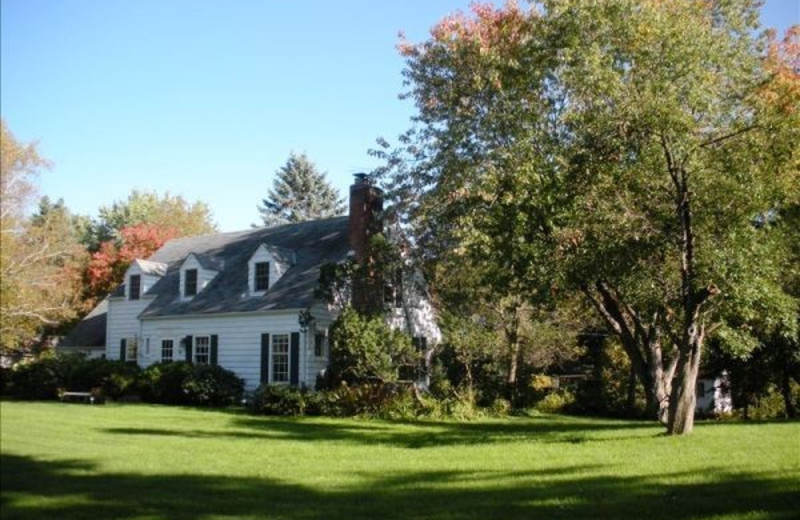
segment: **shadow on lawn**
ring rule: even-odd
[[[685,474],[669,474],[657,479],[642,475],[629,477],[585,476],[586,467],[565,467],[553,473],[510,474],[501,472],[417,472],[364,475],[366,482],[358,486],[326,491],[273,479],[170,474],[147,476],[135,474],[99,473],[96,467],[81,461],[42,461],[15,455],[3,455],[1,471],[2,496],[0,515],[3,520],[49,518],[71,519],[128,518],[141,517],[192,520],[216,516],[308,520],[342,518],[428,518],[440,520],[458,519],[587,518],[600,519],[639,518],[680,520],[715,515],[739,515],[759,511],[758,518],[795,518],[800,505],[795,474],[778,479],[762,474],[733,474],[717,471],[708,475],[714,482],[688,483]]]
[[[354,421],[340,422],[332,419],[257,417],[236,415],[231,420],[231,427],[224,430],[197,430],[154,428],[110,428],[101,430],[107,433],[127,435],[140,435],[197,438],[231,438],[288,440],[297,441],[331,441],[370,445],[380,444],[411,449],[457,445],[493,444],[508,442],[572,443],[616,441],[633,438],[654,437],[660,435],[659,427],[651,423],[591,420],[591,424],[580,420],[556,420],[551,418],[510,420],[499,422],[462,423],[425,421],[402,423],[392,423],[377,421],[361,424]]]

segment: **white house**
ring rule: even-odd
[[[262,383],[314,386],[317,376],[328,364],[327,330],[338,312],[314,296],[324,264],[342,262],[352,255],[361,261],[370,234],[380,227],[381,192],[361,174],[350,189],[350,215],[267,228],[178,239],[167,243],[149,258],[135,260],[125,274],[125,281],[106,300],[104,347],[106,358],[134,361],[143,367],[159,361],[183,360],[199,363],[217,364],[234,372],[245,381],[246,389],[252,390]],[[403,283],[408,292],[385,307],[387,317],[394,326],[403,327],[422,344],[430,347],[440,340],[429,301],[422,296],[421,284]],[[355,287],[353,297],[383,305],[383,294],[358,294]],[[313,319],[309,325],[300,327],[300,312],[309,310]]]

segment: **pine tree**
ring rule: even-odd
[[[343,214],[345,209],[343,200],[336,189],[329,183],[324,172],[320,172],[314,163],[310,161],[306,155],[292,153],[285,164],[276,173],[272,189],[258,207],[264,225],[269,227],[283,224],[337,216]]]

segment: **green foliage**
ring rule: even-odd
[[[381,316],[363,316],[347,306],[329,329],[330,339],[330,361],[322,385],[327,388],[336,388],[343,382],[349,383],[380,382],[386,383],[398,381],[400,368],[406,366],[417,366],[421,361],[412,346],[410,338],[401,331],[391,329]]]
[[[203,201],[189,202],[179,196],[172,195],[168,192],[161,194],[133,189],[126,199],[113,202],[110,206],[102,206],[99,210],[99,218],[92,225],[83,242],[92,251],[97,251],[103,242],[118,242],[122,239],[121,231],[126,228],[144,224],[158,228],[175,230],[177,236],[192,236],[215,232],[216,228],[210,207]]]
[[[536,404],[535,409],[540,412],[545,413],[563,413],[570,410],[570,408],[575,404],[575,397],[572,392],[566,389],[562,389],[548,394]]]
[[[230,371],[215,365],[197,365],[185,362],[165,362],[152,364],[143,371],[141,381],[142,396],[146,401],[169,404],[213,406],[222,406],[238,404],[241,399],[244,388],[243,380]]]
[[[17,365],[12,371],[10,379],[10,386],[9,393],[17,398],[38,400],[57,399],[59,389],[63,387],[64,379],[61,369],[61,364],[56,357],[46,357],[36,361]]]
[[[251,400],[248,403],[248,408],[251,413],[263,415],[290,416],[295,416],[304,415],[306,410],[307,404],[308,392],[302,389],[286,385],[261,385],[254,393]]]
[[[331,217],[344,214],[344,203],[336,189],[329,184],[325,173],[319,171],[314,163],[310,161],[306,155],[291,153],[285,164],[278,170],[267,198],[257,207],[265,226],[273,226],[290,223]]]
[[[93,391],[114,399],[118,399],[137,392],[140,370],[136,364],[102,359],[87,359],[80,354],[44,355],[40,359],[16,365],[11,371],[9,379],[9,394],[22,399],[47,400],[59,399],[59,391]]]

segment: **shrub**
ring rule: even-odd
[[[156,363],[146,368],[143,373],[140,382],[143,399],[147,401],[166,404],[199,405],[221,406],[237,403],[242,397],[244,386],[244,382],[232,372],[221,367],[213,365],[195,365],[183,361],[177,362]]]
[[[35,361],[19,364],[12,369],[10,380],[10,394],[21,399],[46,400],[53,400],[58,398],[58,390],[64,386],[64,378],[62,374],[62,366],[58,358],[48,356]]]
[[[5,395],[8,387],[11,373],[10,369],[4,366],[0,366],[0,395]]]
[[[102,359],[87,359],[79,354],[58,354],[45,356],[37,360],[18,365],[10,372],[10,393],[18,398],[27,399],[57,399],[59,390],[84,391],[92,391],[116,399],[136,392],[138,379],[141,371],[136,364]]]
[[[235,404],[241,400],[244,388],[244,381],[232,372],[217,365],[195,365],[189,378],[183,381],[183,390],[190,404],[195,404],[215,406],[221,406]]]
[[[562,413],[568,410],[575,402],[575,396],[569,391],[565,389],[561,389],[547,395],[540,401],[536,404],[535,409],[544,413]]]
[[[343,382],[354,384],[373,382],[393,382],[398,380],[398,372],[401,367],[413,366],[420,361],[413,348],[409,336],[400,331],[391,329],[380,316],[363,316],[348,306],[330,327],[331,346],[329,366],[321,383],[321,388],[336,389]]]
[[[257,414],[282,416],[303,415],[306,409],[307,404],[306,400],[307,396],[307,392],[298,388],[282,385],[261,385],[255,392],[250,407],[250,411]]]

